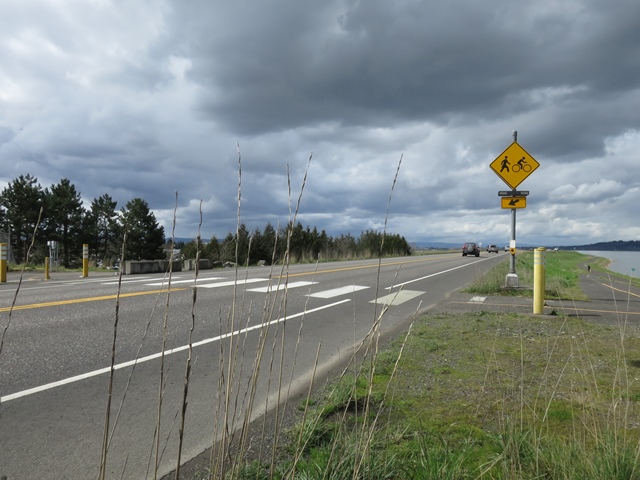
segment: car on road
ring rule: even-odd
[[[468,242],[463,245],[462,252],[462,256],[473,255],[474,255],[479,258],[480,254],[480,250],[478,244],[477,244],[473,242]]]
[[[505,245],[504,250],[505,252],[509,252],[510,251],[510,247],[509,245]]]
[[[489,253],[499,253],[499,249],[498,249],[497,245],[493,244],[489,244],[491,245],[488,245],[486,251]]]

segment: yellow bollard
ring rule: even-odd
[[[49,261],[49,257],[45,257],[45,280],[50,280],[49,270],[50,266]]]
[[[544,314],[544,298],[546,285],[545,284],[545,251],[547,250],[543,247],[535,248],[534,255],[534,279],[533,302],[533,314]]]
[[[83,244],[83,272],[82,277],[84,278],[88,277],[88,270],[89,252],[89,248],[88,244]]]
[[[7,247],[7,243],[0,243],[0,283],[6,283],[7,279],[7,254],[8,250]]]

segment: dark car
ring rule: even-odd
[[[462,252],[462,256],[473,255],[477,257],[481,256],[480,255],[480,251],[479,247],[476,243],[470,242],[468,242],[463,245]]]
[[[488,245],[486,251],[489,253],[499,253],[499,249],[498,249],[497,245],[493,244],[489,244],[491,245]]]

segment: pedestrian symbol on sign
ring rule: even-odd
[[[534,171],[539,167],[539,163],[520,146],[517,142],[513,142],[507,149],[490,164],[491,169],[509,186],[514,189]]]
[[[505,169],[508,173],[509,171],[509,163],[508,158],[505,154],[505,156],[501,163],[501,167],[500,172],[503,172]]]

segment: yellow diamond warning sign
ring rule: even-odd
[[[540,166],[538,162],[521,147],[517,142],[513,142],[507,149],[490,164],[491,169],[509,186],[513,189],[517,188],[528,176]]]

